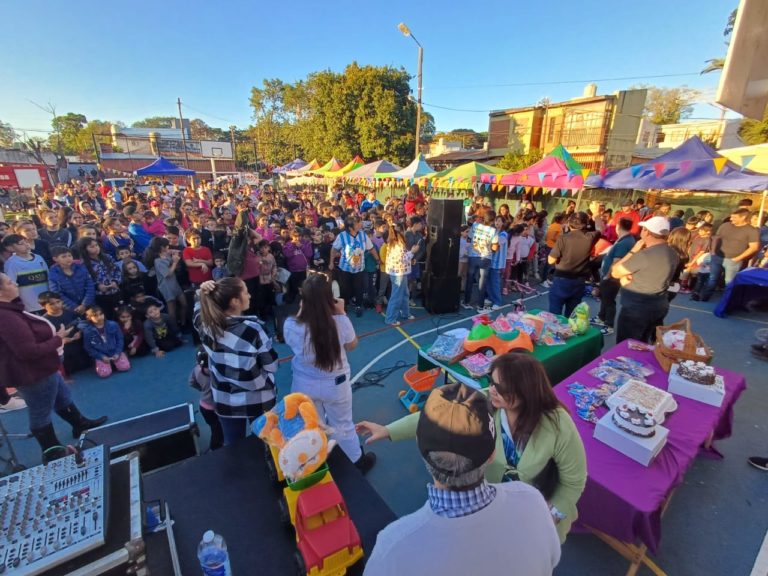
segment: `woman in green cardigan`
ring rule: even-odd
[[[493,483],[514,480],[520,480],[539,488],[547,499],[562,544],[577,516],[576,505],[584,489],[587,475],[584,447],[571,416],[555,395],[545,371],[540,362],[528,354],[514,352],[495,358],[490,373],[489,399],[496,410],[495,424],[498,431],[494,458],[486,471],[486,479]],[[415,413],[384,426],[364,421],[357,425],[358,433],[368,436],[367,444],[385,438],[395,441],[415,437],[419,414]]]

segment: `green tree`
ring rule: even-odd
[[[672,88],[667,88],[644,85],[638,85],[631,88],[643,88],[648,90],[645,107],[645,115],[652,122],[658,125],[678,123],[682,119],[690,117],[693,110],[693,104],[699,95],[697,90],[684,86]]]
[[[420,141],[422,144],[431,143],[434,139],[436,131],[435,121],[433,115],[426,111],[422,110],[420,133]]]
[[[13,128],[10,124],[0,121],[0,147],[10,147],[14,144],[17,139],[17,136]]]
[[[738,133],[742,140],[749,145],[759,144],[768,142],[768,109],[767,109],[761,121],[750,119],[745,119],[741,122]]]
[[[724,69],[725,57],[720,58],[706,59],[707,65],[701,72],[701,74],[705,74]],[[726,40],[725,45],[728,46],[730,42],[730,38],[734,27],[737,13],[737,9],[733,9],[728,18],[726,26],[724,29],[723,34]]]
[[[487,141],[487,133],[480,133],[470,129],[459,128],[446,132],[439,132],[434,135],[433,140],[437,140],[444,137],[446,141],[456,141],[461,142],[462,147],[468,149],[477,149],[482,148],[484,142]]]
[[[543,156],[542,151],[536,148],[531,148],[528,153],[523,153],[515,151],[510,151],[498,162],[497,166],[502,169],[512,171],[518,171],[528,167],[541,160]]]
[[[81,132],[87,123],[87,118],[82,114],[70,112],[61,116],[54,116],[52,120],[52,127],[55,133],[50,137],[54,139],[52,142],[57,150],[66,155],[74,155],[79,154],[80,148],[78,140]]]
[[[228,131],[218,128],[212,127],[202,120],[198,118],[194,118],[189,121],[190,135],[192,140],[228,141],[230,138]]]

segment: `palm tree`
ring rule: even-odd
[[[714,58],[705,61],[709,64],[700,72],[701,75],[724,69],[725,58]],[[725,29],[724,27],[723,35],[726,39],[726,46],[728,46],[735,23],[737,9],[735,9],[730,13]]]

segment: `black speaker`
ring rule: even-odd
[[[460,298],[460,279],[457,275],[450,277],[440,277],[429,274],[422,278],[423,298],[423,303],[424,307],[429,313],[436,314],[450,313],[458,311]]]
[[[427,243],[426,266],[425,274],[439,277],[450,278],[458,275],[458,265],[460,246],[460,230],[463,213],[463,201],[457,200],[433,199],[430,203],[427,218]]]

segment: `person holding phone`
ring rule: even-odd
[[[331,436],[354,464],[365,474],[375,464],[376,456],[372,453],[363,453],[356,431],[352,415],[352,403],[351,372],[346,353],[357,347],[358,340],[351,322],[344,310],[344,300],[333,298],[331,282],[325,273],[310,274],[301,287],[301,300],[298,315],[287,318],[283,330],[285,342],[290,346],[294,355],[292,361],[293,379],[291,391],[303,393],[313,399],[321,421],[325,421],[333,430]]]

